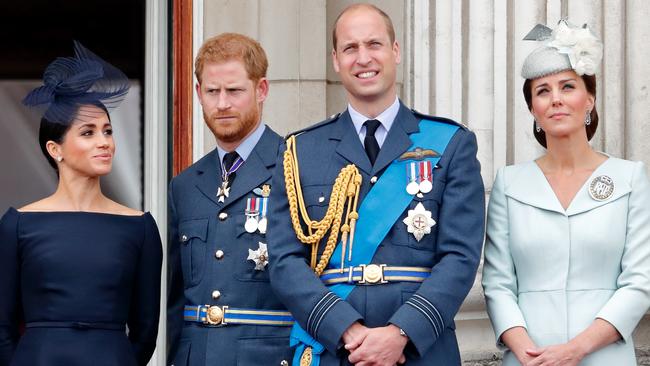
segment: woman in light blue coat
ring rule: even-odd
[[[554,31],[538,24],[525,39],[544,40],[544,45],[532,52],[523,63],[522,76],[526,79],[523,89],[528,107],[535,119],[533,129],[537,141],[547,149],[546,154],[534,161],[503,168],[498,172],[491,195],[488,212],[483,283],[488,311],[499,346],[504,349],[504,365],[636,365],[632,332],[650,305],[650,186],[643,163],[618,159],[592,149],[588,142],[595,133],[598,121],[595,105],[596,87],[595,74],[602,58],[602,44],[588,29],[561,22]]]

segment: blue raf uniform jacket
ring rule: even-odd
[[[195,365],[280,365],[284,359],[290,363],[292,354],[288,345],[290,326],[228,325],[220,327],[208,327],[200,323],[184,321],[183,310],[185,305],[214,305],[263,310],[286,310],[271,289],[269,282],[268,265],[264,271],[255,270],[255,262],[247,259],[249,249],[257,250],[260,242],[266,243],[266,238],[257,231],[251,234],[244,230],[247,197],[257,197],[252,191],[264,184],[269,184],[282,139],[267,126],[261,138],[242,166],[236,171],[236,177],[231,186],[229,197],[222,203],[218,202],[217,192],[222,182],[218,150],[214,150],[173,179],[169,188],[169,210],[170,218],[168,323],[169,351],[169,364],[177,366]],[[213,297],[214,291],[219,291],[218,299]]]
[[[358,321],[369,327],[379,327],[392,323],[403,329],[411,340],[405,350],[408,365],[460,365],[460,359],[455,332],[454,317],[473,283],[480,257],[484,234],[484,189],[476,156],[477,146],[474,134],[461,126],[452,138],[433,172],[433,189],[419,199],[416,195],[380,244],[371,264],[385,264],[389,266],[410,266],[432,268],[431,276],[422,283],[400,282],[368,286],[358,285],[345,301],[333,294],[315,275],[308,265],[310,246],[298,241],[291,222],[281,162],[273,179],[270,230],[268,234],[271,265],[270,271],[273,288],[301,326],[326,348],[320,359],[323,366],[347,364],[347,354],[342,347],[341,336],[353,322]],[[418,132],[420,119],[433,119],[448,123],[456,123],[445,119],[420,115],[402,105],[373,166],[371,165],[347,111],[336,117],[307,129],[298,135],[296,140],[302,190],[308,213],[313,220],[321,220],[326,211],[333,183],[341,168],[351,163],[358,167],[363,178],[360,194],[361,201],[371,188],[371,177],[380,175],[390,163],[410,149],[409,135]],[[438,223],[418,242],[402,221],[420,201]],[[318,248],[324,249],[326,237]]]

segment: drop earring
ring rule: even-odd
[[[541,129],[537,121],[535,119],[534,121],[535,131],[539,133],[540,131],[541,133]]]
[[[585,118],[585,125],[589,126],[590,125],[592,121],[591,116],[591,111],[587,111]]]

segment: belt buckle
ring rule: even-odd
[[[209,325],[213,326],[217,326],[226,325],[225,317],[225,313],[228,307],[229,306],[221,306],[223,307],[218,306],[204,305],[206,312],[206,316],[202,319],[203,323]]]
[[[384,279],[384,268],[387,264],[379,264],[381,265],[373,264],[368,265],[360,265],[362,272],[362,278],[359,282],[359,284],[384,284],[389,282]]]

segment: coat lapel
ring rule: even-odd
[[[567,216],[576,215],[593,209],[614,201],[632,191],[629,182],[629,170],[621,169],[614,159],[610,157],[597,168],[587,180],[582,188],[578,192],[571,203],[566,212]],[[611,196],[604,200],[600,201],[593,198],[589,193],[591,182],[600,175],[606,175],[612,179],[614,184],[614,190]]]
[[[596,169],[576,194],[568,208],[564,210],[543,173],[534,161],[522,164],[522,166],[509,181],[510,183],[505,190],[506,195],[520,202],[546,210],[556,212],[566,216],[576,215],[593,209],[614,201],[630,192],[631,188],[625,176],[625,172],[617,168],[613,162],[614,158],[609,158]],[[589,193],[589,187],[592,180],[601,175],[606,175],[614,180],[615,187],[613,195],[605,200],[599,201],[592,198]]]
[[[221,207],[222,203],[218,202],[217,195],[217,191],[222,182],[221,173],[221,168],[219,162],[218,150],[216,148],[198,162],[197,163],[196,170],[197,176],[195,185],[205,196]]]
[[[346,110],[339,118],[340,122],[330,138],[336,140],[340,141],[336,148],[337,153],[351,163],[355,164],[358,168],[368,174],[370,174],[372,169],[369,159],[359,138],[348,111]]]
[[[400,109],[391,127],[381,148],[375,164],[372,168],[371,174],[374,175],[381,171],[411,147],[412,143],[408,135],[419,131],[418,120],[409,109],[400,103]]]
[[[275,163],[278,153],[278,148],[281,138],[267,127],[264,133],[247,159],[237,171],[235,180],[232,184],[229,197],[225,198],[224,206],[231,204],[250,192],[255,188],[260,186],[271,177],[271,171]]]

